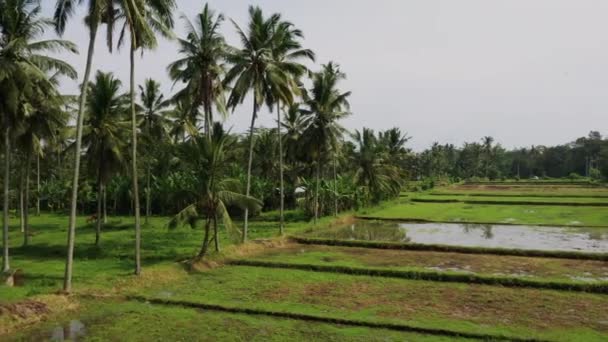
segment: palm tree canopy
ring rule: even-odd
[[[103,183],[107,182],[112,174],[118,171],[125,163],[123,152],[128,146],[128,140],[129,124],[127,118],[127,113],[129,100],[128,96],[121,92],[121,82],[111,73],[104,73],[100,71],[96,75],[95,80],[89,83],[87,101],[87,114],[83,134],[83,146],[85,147],[91,173],[100,177]]]
[[[177,96],[188,96],[193,99],[195,108],[203,104],[206,111],[210,111],[213,103],[221,115],[225,117],[226,113],[226,107],[224,95],[224,87],[221,78],[225,72],[224,61],[226,57],[226,43],[219,29],[225,17],[220,14],[216,16],[206,3],[202,12],[197,15],[194,24],[185,16],[180,17],[184,20],[187,31],[187,37],[178,39],[180,58],[169,65],[167,69],[171,78],[176,82],[180,81],[186,83],[186,87],[179,92]]]

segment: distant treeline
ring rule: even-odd
[[[599,132],[593,130],[588,136],[579,138],[572,142],[555,146],[534,146],[509,150],[504,148],[499,144],[495,144],[493,137],[484,137],[478,142],[465,143],[461,148],[450,144],[442,145],[438,143],[433,144],[430,148],[420,153],[412,154],[408,167],[412,179],[447,177],[453,179],[489,179],[518,178],[522,179],[537,178],[561,178],[568,177],[572,178],[587,177],[594,179],[605,179],[608,175],[608,139],[603,138]]]

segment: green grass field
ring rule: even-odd
[[[385,204],[378,209],[364,210],[358,216],[381,219],[424,220],[442,222],[509,223],[537,225],[574,226],[603,227],[608,227],[608,209],[600,207],[568,206],[496,205],[477,205],[462,203],[417,203],[406,200],[400,200]]]
[[[199,340],[308,341],[342,340],[347,341],[452,341],[456,338],[445,334],[472,334],[483,339],[510,338],[535,338],[554,341],[605,341],[608,337],[608,295],[601,294],[451,282],[406,279],[279,268],[229,265],[224,261],[247,260],[304,265],[339,266],[354,268],[478,275],[486,277],[509,277],[544,282],[600,284],[608,277],[608,264],[603,261],[398,250],[297,244],[273,238],[278,234],[277,212],[270,212],[255,218],[251,224],[250,237],[260,240],[238,248],[222,229],[221,242],[224,253],[210,255],[209,260],[192,269],[184,263],[199,250],[203,230],[185,227],[167,230],[168,217],[154,217],[143,229],[143,250],[144,272],[140,278],[133,276],[133,239],[132,218],[111,217],[103,232],[101,247],[94,247],[94,228],[79,217],[74,272],[75,296],[65,297],[54,294],[61,288],[64,266],[67,216],[46,214],[32,218],[32,246],[20,248],[22,237],[15,219],[11,221],[11,265],[23,271],[24,285],[15,287],[0,287],[0,340],[47,340],[55,333],[69,333],[69,322],[76,319],[85,326],[86,340],[97,341]],[[409,198],[445,198],[474,196],[434,195],[416,194],[361,211],[356,215],[395,219],[499,223],[503,221],[526,224],[608,226],[608,209],[597,207],[506,205],[483,205],[459,203],[412,203]],[[300,212],[288,212],[287,233],[294,235],[333,229],[351,221],[349,215],[339,219],[325,218],[313,229]],[[382,329],[377,325],[426,330],[425,334]],[[172,302],[163,304],[142,302],[130,296]],[[575,198],[581,201],[603,201],[596,198]],[[42,305],[43,309],[32,309],[33,304]],[[183,305],[208,307],[204,310]],[[232,312],[218,311],[219,306]]]

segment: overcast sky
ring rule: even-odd
[[[409,145],[416,150],[424,149],[434,142],[460,144],[466,141],[476,141],[488,134],[507,147],[565,143],[596,129],[608,135],[608,0],[594,0],[307,0],[303,1],[263,0],[255,2],[224,0],[209,2],[211,7],[244,26],[247,21],[248,4],[260,5],[267,15],[277,11],[305,32],[305,46],[317,52],[318,63],[337,61],[349,78],[341,84],[341,89],[352,91],[351,103],[353,115],[343,122],[350,130],[362,128],[385,129],[396,126],[413,137]],[[143,59],[137,61],[136,82],[141,83],[147,76],[161,81],[165,93],[172,93],[172,84],[166,73],[166,64],[178,58],[175,43],[163,41],[155,51],[146,52]],[[104,37],[99,36],[93,68],[114,72],[128,86],[129,67],[127,50],[110,55],[105,47]],[[62,56],[74,65],[83,76],[88,36],[81,14],[68,25],[64,38],[79,44],[80,56]],[[249,123],[251,104],[246,103],[226,121],[235,133],[244,131]],[[184,13],[191,18],[203,8],[204,1],[178,0],[177,16]],[[232,24],[226,20],[222,30],[230,44],[239,45]],[[275,123],[265,108],[260,115],[260,125],[268,127]],[[65,80],[61,86],[66,92],[77,93],[77,82]],[[54,0],[44,0],[44,14],[52,15]],[[177,18],[176,34],[184,37],[184,23]]]

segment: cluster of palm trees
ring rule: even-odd
[[[127,192],[135,221],[135,275],[141,272],[140,182],[144,183],[145,221],[152,215],[155,197],[172,198],[175,206],[170,227],[185,223],[204,222],[204,237],[198,257],[204,256],[212,242],[219,251],[218,222],[222,223],[235,239],[247,242],[249,217],[263,208],[277,208],[280,234],[284,233],[284,209],[300,205],[316,220],[319,216],[397,195],[404,177],[398,165],[407,152],[403,146],[407,140],[397,129],[378,134],[368,130],[355,134],[354,143],[344,140],[346,132],[338,122],[350,114],[348,100],[350,92],[339,91],[339,83],[346,77],[337,64],[330,62],[314,73],[304,65],[315,60],[315,54],[302,46],[303,33],[277,13],[266,17],[259,7],[249,7],[249,24],[244,28],[232,22],[240,40],[238,48],[228,45],[221,32],[226,17],[215,13],[206,4],[193,20],[181,16],[187,28],[186,37],[174,37],[173,30],[176,5],[174,0],[57,0],[54,20],[40,18],[40,3],[35,0],[0,0],[0,89],[3,95],[0,99],[5,154],[3,243],[4,249],[3,270],[9,271],[8,226],[11,161],[19,161],[24,192],[24,245],[29,242],[27,218],[32,160],[36,160],[37,189],[40,189],[40,159],[55,166],[48,169],[66,169],[65,160],[69,161],[70,183],[56,187],[44,186],[36,194],[38,204],[43,189],[65,188],[69,213],[64,291],[71,291],[76,219],[79,205],[84,206],[91,189],[95,188],[96,244],[100,243],[103,223],[106,219],[108,197],[113,198],[116,207],[119,191]],[[52,25],[60,36],[65,31],[67,23],[81,3],[86,6],[85,22],[90,36],[79,97],[62,96],[57,89],[57,76],[78,77],[73,68],[63,61],[49,57],[47,52],[77,52],[74,44],[63,40],[34,41]],[[177,40],[179,59],[167,66],[169,77],[180,87],[172,97],[164,98],[158,82],[148,79],[138,88],[135,82],[135,52],[156,47],[158,36]],[[130,70],[128,91],[123,91],[122,82],[111,73],[99,71],[92,75],[95,42],[99,31],[105,24],[108,49],[121,48],[128,38]],[[219,122],[248,98],[253,98],[249,132],[243,137],[228,133]],[[263,106],[276,113],[276,129],[256,128],[256,119]],[[230,214],[235,208],[242,211],[244,224],[240,231],[232,222]],[[297,187],[304,187],[306,195],[297,200]],[[86,174],[80,175],[81,160],[87,163]],[[138,140],[143,141],[144,148],[138,147]],[[90,179],[95,187],[87,186]]]

